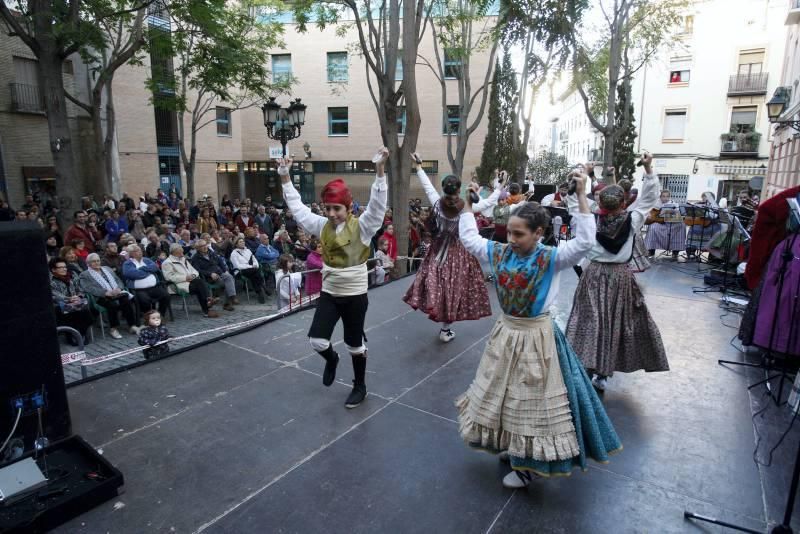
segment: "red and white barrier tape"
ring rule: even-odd
[[[231,330],[241,329],[284,314],[291,310],[287,305],[286,307],[280,309],[275,313],[240,322],[224,325],[219,327],[177,337],[169,338],[168,342],[173,342],[198,336],[203,335]],[[85,353],[70,353],[73,354],[84,354],[78,359],[71,360],[65,362],[64,358],[71,355],[66,354],[62,355],[62,364],[72,363],[80,361],[82,366],[94,365],[139,352],[148,347],[137,346],[126,350],[94,358],[86,359]],[[304,297],[301,302],[293,307],[295,309],[299,306],[303,306],[319,298],[319,294],[315,294],[310,297]]]

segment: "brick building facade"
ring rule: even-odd
[[[364,59],[350,51],[358,36],[352,27],[341,37],[335,27],[298,34],[289,23],[284,34],[285,48],[273,52],[271,69],[287,68],[297,80],[291,97],[301,97],[308,108],[302,135],[286,148],[305,164],[304,186],[307,198],[318,197],[320,187],[334,176],[344,177],[353,187],[356,198],[365,201],[373,175],[368,163],[378,146],[382,144],[377,116],[367,85]],[[266,193],[281,194],[269,157],[269,148],[280,144],[267,139],[261,110],[257,107],[229,112],[221,101],[207,118],[223,117],[198,131],[195,195],[262,198]],[[117,195],[123,192],[135,197],[175,183],[182,191],[186,190],[185,171],[179,161],[177,145],[164,140],[164,121],[176,121],[156,112],[151,103],[152,94],[144,85],[151,72],[150,57],[138,66],[123,66],[114,77],[117,152],[121,177]],[[20,204],[26,193],[45,183],[54,186],[46,120],[40,109],[21,110],[11,87],[36,84],[25,78],[25,64],[15,70],[14,59],[34,57],[20,40],[4,35],[0,36],[0,190],[14,206]],[[440,84],[428,66],[418,63],[417,78],[422,126],[417,146],[433,179],[448,174],[446,119],[442,110]],[[87,147],[91,147],[89,122],[73,107],[69,114],[75,125],[73,138],[86,141],[75,143],[83,176],[89,177],[96,162]],[[486,116],[471,138],[463,169],[467,176],[479,163],[488,120]],[[88,78],[82,65],[71,65],[64,76],[69,88],[81,94]],[[472,58],[471,72],[473,89],[482,85],[489,57],[488,50]],[[430,31],[420,45],[420,55],[427,61],[436,61]],[[456,105],[458,98],[456,80],[448,80],[448,106]],[[410,197],[424,197],[414,177],[410,181]],[[331,82],[331,60],[336,61],[337,74]],[[303,151],[304,143],[310,145],[310,158]],[[99,196],[106,191],[87,191]],[[284,105],[289,96],[278,99]]]

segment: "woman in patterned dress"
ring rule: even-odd
[[[538,203],[526,202],[509,220],[508,245],[490,241],[479,236],[471,209],[467,208],[460,218],[460,238],[468,251],[490,266],[503,313],[493,328],[474,380],[466,393],[457,399],[460,435],[469,446],[501,455],[500,460],[510,461],[512,470],[503,480],[504,487],[515,488],[527,487],[535,475],[546,477],[569,475],[575,467],[586,468],[586,458],[607,463],[609,454],[623,447],[585,371],[548,311],[558,294],[560,272],[578,262],[592,247],[595,237],[595,222],[585,195],[586,176],[579,176],[577,188],[579,209],[575,238],[557,248],[539,244],[551,216]]]
[[[477,260],[468,253],[459,240],[459,215],[465,203],[460,197],[461,183],[457,176],[449,175],[442,180],[442,197],[434,188],[421,165],[422,159],[417,153],[412,155],[420,182],[432,206],[432,211],[428,219],[428,228],[433,237],[433,242],[421,264],[414,282],[402,299],[413,308],[422,310],[434,321],[442,324],[439,334],[440,341],[447,343],[456,336],[450,327],[454,321],[476,320],[491,314],[489,299],[481,268]],[[473,211],[479,212],[496,203],[501,191],[498,187],[491,196],[473,205]]]
[[[587,371],[595,373],[593,384],[599,390],[605,390],[607,380],[614,372],[655,371],[668,371],[669,367],[659,330],[649,313],[642,293],[628,265],[634,253],[634,239],[644,223],[645,218],[657,201],[659,192],[658,176],[651,171],[652,155],[646,154],[644,160],[645,171],[642,192],[634,203],[626,209],[624,205],[624,191],[618,184],[605,187],[599,195],[600,209],[595,243],[586,256],[592,262],[584,270],[575,293],[572,309],[566,331],[567,339],[581,359]]]

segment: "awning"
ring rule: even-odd
[[[737,165],[714,165],[714,174],[729,175],[760,176],[767,174],[767,166]]]

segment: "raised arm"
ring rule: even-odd
[[[359,226],[362,244],[369,246],[372,238],[381,227],[386,213],[388,189],[385,173],[385,163],[388,158],[389,152],[387,148],[383,147],[381,149],[382,159],[376,163],[376,179],[372,186],[369,201],[364,213],[359,218]]]
[[[462,243],[466,249],[481,262],[488,262],[488,250],[487,248],[488,240],[480,236],[477,227],[474,215],[475,214],[466,209],[461,214],[459,220],[459,235]]]
[[[422,167],[421,157],[415,152],[412,156],[413,164],[415,167],[417,175],[428,199],[432,207],[440,199],[440,195],[433,185]]]
[[[490,196],[485,199],[480,200],[478,203],[472,205],[472,209],[473,213],[480,213],[487,209],[496,205],[498,201],[500,194],[502,190],[498,185]]]
[[[467,194],[464,207],[459,219],[459,236],[465,248],[483,264],[488,263],[488,240],[480,236],[475,219],[474,212],[474,206],[471,202],[470,195]],[[470,190],[476,192],[474,186],[470,186]]]
[[[290,171],[292,159],[278,159],[278,173],[281,178],[282,183],[283,195],[286,203],[300,226],[307,232],[315,236],[319,237],[325,224],[329,220],[325,217],[312,213],[310,209],[302,203],[300,194],[294,187],[291,181]]]
[[[596,239],[596,224],[594,216],[590,210],[586,193],[586,189],[588,181],[588,175],[576,176],[576,195],[578,206],[578,212],[575,216],[577,222],[576,237],[563,245],[558,247],[556,256],[555,265],[556,270],[561,270],[577,264],[591,249]]]
[[[650,210],[655,207],[658,201],[660,192],[660,183],[657,174],[652,171],[652,155],[645,153],[643,158],[644,166],[644,172],[642,190],[635,201],[626,209],[632,213],[632,222],[635,230],[639,230],[643,224]]]

